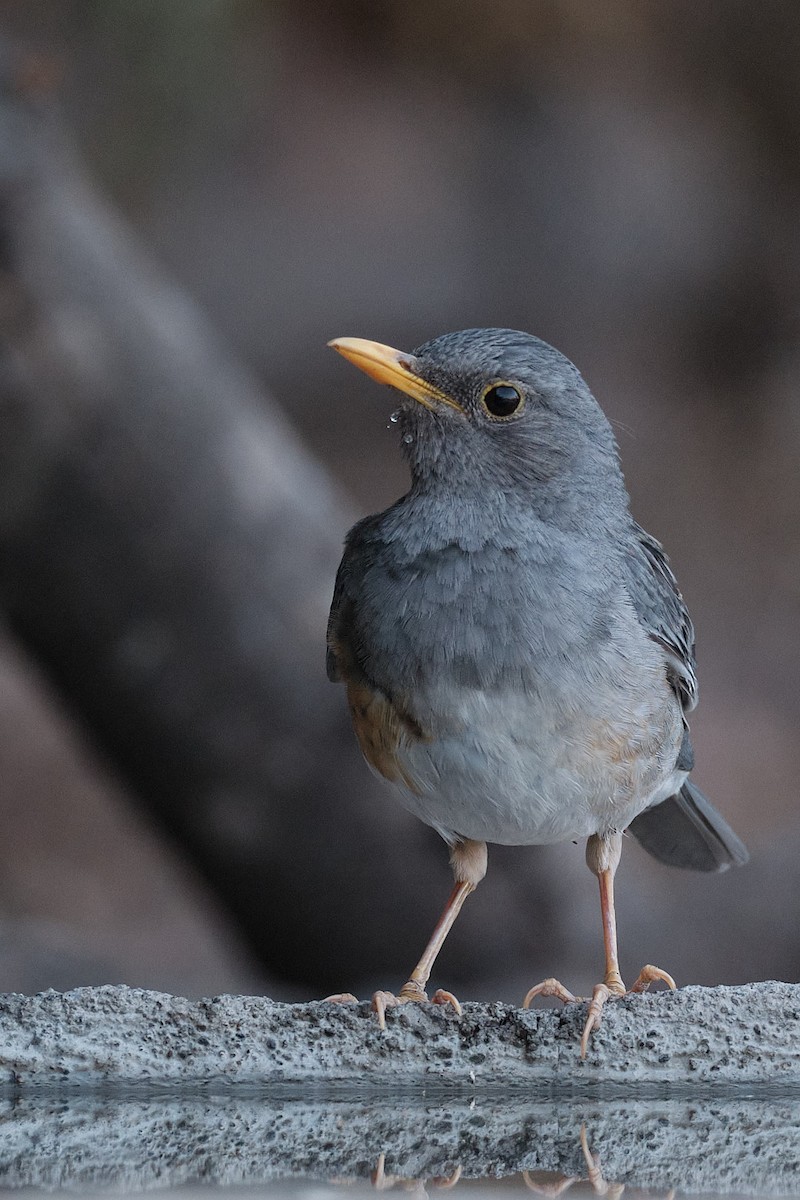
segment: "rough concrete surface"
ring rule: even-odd
[[[459,1171],[464,1179],[494,1179],[528,1173],[527,1182],[552,1187],[564,1178],[585,1179],[590,1171],[581,1145],[581,1130],[608,1183],[692,1192],[788,1195],[800,1193],[800,1126],[796,1116],[800,1085],[800,985],[764,983],[738,988],[690,989],[631,998],[610,1005],[584,1064],[579,1060],[578,1039],[586,1005],[526,1012],[503,1005],[466,1004],[462,1018],[443,1008],[412,1005],[388,1012],[385,1034],[367,1005],[279,1004],[265,998],[226,996],[195,1002],[165,994],[113,986],[0,997],[0,1188],[136,1190],[212,1183],[226,1185],[318,1180],[340,1183],[443,1180]]]
[[[447,1007],[411,1004],[387,1012],[387,1031],[381,1031],[368,1005],[285,1004],[258,997],[222,996],[197,1002],[160,993],[113,986],[0,997],[0,1084],[25,1092],[35,1088],[145,1085],[212,1086],[336,1085],[378,1088],[427,1085],[472,1092],[546,1085],[552,1089],[617,1084],[694,1087],[698,1084],[800,1086],[800,985],[772,982],[737,987],[697,988],[635,996],[607,1003],[601,1028],[594,1033],[586,1061],[579,1060],[578,1040],[586,1012],[585,1004],[526,1011],[501,1004],[465,1004],[462,1017]]]

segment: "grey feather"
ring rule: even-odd
[[[694,628],[668,560],[660,543],[634,522],[633,535],[626,548],[626,562],[629,573],[629,594],[637,613],[649,636],[663,648],[667,656],[669,681],[680,698],[685,712],[689,712],[696,706],[698,695],[696,672]]]
[[[686,714],[696,706],[698,695],[696,672],[694,627],[662,546],[635,522],[634,535],[627,550],[626,561],[630,575],[629,592],[636,611],[648,634],[665,651],[668,679]],[[668,865],[707,872],[725,870],[731,865],[743,865],[749,857],[746,848],[724,819],[695,785],[686,780],[676,794],[641,812],[628,829],[653,857]],[[675,769],[690,771],[695,763],[687,729]]]
[[[666,865],[707,872],[723,871],[732,865],[742,865],[748,861],[748,853],[744,845],[728,824],[695,785],[687,780],[677,794],[639,814],[627,828],[652,856]]]

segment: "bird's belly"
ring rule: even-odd
[[[546,705],[537,697],[519,692],[500,697],[477,690],[450,692],[441,702],[449,721],[428,738],[406,740],[396,749],[403,782],[398,784],[404,805],[451,842],[459,837],[504,844],[546,844],[626,827],[650,802],[672,775],[682,732],[679,711],[664,685],[648,702],[604,706],[587,701],[580,709],[568,708],[551,695]]]

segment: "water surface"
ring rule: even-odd
[[[485,1187],[536,1191],[613,1194],[637,1192],[756,1196],[800,1195],[800,1095],[749,1091],[661,1096],[632,1091],[569,1097],[514,1093],[470,1096],[418,1091],[391,1095],[266,1092],[212,1094],[204,1093],[48,1094],[6,1097],[0,1104],[0,1186],[8,1190],[133,1193],[212,1185],[219,1189],[267,1188],[270,1193],[311,1191],[318,1200],[379,1188],[476,1190]]]

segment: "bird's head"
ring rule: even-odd
[[[608,505],[610,510],[627,509],[627,499],[611,427],[575,366],[557,350],[530,334],[506,329],[473,329],[442,335],[407,354],[379,343],[353,338],[338,338],[329,344],[371,377],[398,390],[403,398],[398,419],[415,489],[446,489],[454,496],[476,491],[518,497],[544,518],[568,528]]]

